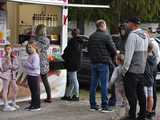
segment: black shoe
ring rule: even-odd
[[[65,96],[60,99],[62,100],[69,100],[71,98],[69,97]]]
[[[40,111],[42,109],[39,107],[33,107],[28,110],[32,112]]]
[[[70,100],[69,98],[69,101],[79,101],[79,97],[76,97],[74,94],[73,96]]]
[[[126,116],[119,119],[120,120],[137,120],[135,119],[134,119],[128,116]]]
[[[156,114],[156,112],[154,110],[152,113],[151,111],[151,115],[153,118]]]
[[[146,117],[147,119],[152,120],[152,116],[153,118],[152,113],[153,112],[146,112]]]
[[[139,116],[135,119],[138,120],[145,120],[145,115],[141,116]]]
[[[96,111],[100,111],[102,109],[98,106],[100,105],[96,105],[96,106],[90,108],[90,111],[95,112]]]
[[[30,107],[26,107],[25,110],[35,112],[36,111],[40,111],[42,109],[39,107],[28,106]]]
[[[112,112],[114,111],[110,108],[112,107],[107,107],[109,106],[102,108],[101,112],[103,113]]]
[[[25,107],[24,110],[28,111],[33,107],[31,106],[27,106],[29,107]]]
[[[51,103],[52,103],[52,99],[50,98],[46,98],[44,101],[44,102]]]

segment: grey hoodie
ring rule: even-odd
[[[134,30],[130,33],[126,42],[125,49],[125,58],[124,63],[122,67],[122,73],[124,76],[127,71],[132,73],[139,74],[143,74],[145,69],[147,57],[147,51],[148,47],[149,37],[146,32],[141,29],[138,29]]]

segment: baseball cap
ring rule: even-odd
[[[134,17],[133,17],[129,19],[128,18],[128,22],[131,22],[135,24],[140,24],[141,22],[140,18]]]

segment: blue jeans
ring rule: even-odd
[[[77,71],[73,71],[75,72],[67,72],[69,81],[69,85],[66,92],[66,96],[69,97],[73,97],[74,94],[76,97],[79,97],[79,83],[77,77]]]
[[[98,85],[98,81],[100,81],[101,85],[101,107],[104,108],[108,106],[108,97],[107,99],[108,93],[108,88],[109,72],[109,65],[107,64],[92,64],[91,67],[91,77],[90,92],[90,107],[93,108],[97,105],[96,100],[96,89]]]

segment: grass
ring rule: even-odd
[[[87,90],[81,89],[80,92],[80,99],[83,100],[89,100],[89,90]],[[97,92],[96,94],[96,98],[100,99],[98,98],[100,98],[100,94],[98,90]]]

